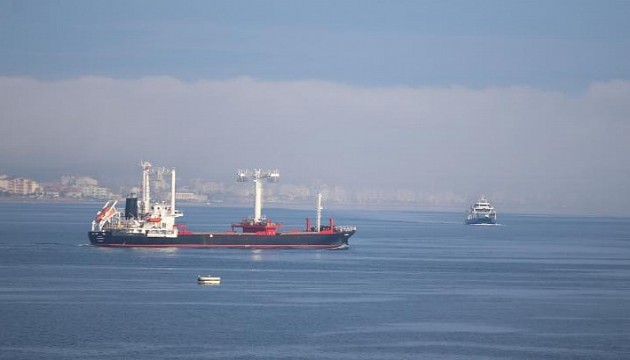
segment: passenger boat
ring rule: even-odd
[[[467,224],[473,225],[478,224],[496,224],[496,220],[497,216],[495,208],[492,206],[484,196],[482,196],[479,201],[472,205],[468,211],[465,222]]]

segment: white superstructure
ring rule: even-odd
[[[142,201],[138,202],[138,199],[134,196],[128,197],[124,212],[119,211],[116,207],[118,201],[108,201],[98,213],[92,223],[92,231],[100,231],[107,230],[114,231],[118,233],[135,234],[143,234],[149,237],[177,237],[178,233],[178,229],[175,223],[175,218],[183,216],[181,212],[175,209],[175,169],[170,169],[171,184],[170,195],[170,204],[163,201],[151,203],[151,178],[150,176],[153,171],[151,163],[142,160],[141,165],[143,170],[142,181]],[[161,173],[167,172],[166,168],[160,168]]]

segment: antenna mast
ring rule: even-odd
[[[175,202],[176,192],[175,188],[176,178],[176,173],[175,168],[172,168],[171,171],[171,210],[170,210],[172,215],[175,215]]]
[[[142,213],[145,214],[149,212],[150,208],[150,173],[152,165],[147,161],[141,161],[141,167],[143,168],[142,189]]]
[[[150,162],[142,160],[140,164],[143,169],[142,186],[142,205],[141,209],[142,215],[151,212],[151,183],[150,176],[152,172],[157,174],[157,181],[164,183],[164,174],[169,171],[164,167],[154,168]],[[171,182],[170,187],[170,211],[172,215],[180,216],[182,215],[176,215],[175,205],[176,189],[175,191],[176,177],[176,172],[174,167],[170,171]],[[160,193],[158,188],[158,193],[158,201]]]

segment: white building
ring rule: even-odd
[[[62,176],[61,181],[62,185],[68,187],[73,186],[71,187],[76,187],[80,188],[92,186],[98,186],[98,181],[90,177],[82,176],[83,177],[67,176]]]
[[[111,197],[111,193],[110,189],[91,185],[81,188],[81,190],[82,196],[88,198],[104,199],[108,199]]]
[[[0,188],[5,191],[11,194],[22,195],[28,195],[37,193],[42,191],[40,184],[33,180],[24,178],[19,178],[9,179],[3,178],[5,179],[0,179]]]

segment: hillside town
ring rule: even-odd
[[[442,207],[447,206],[460,207],[466,200],[456,194],[424,195],[410,189],[382,189],[366,188],[350,190],[343,187],[323,184],[313,185],[300,185],[280,183],[264,187],[265,203],[272,203],[311,206],[317,192],[321,192],[328,204],[355,206],[374,205]],[[141,194],[140,184],[112,189],[101,185],[97,179],[87,176],[66,175],[53,182],[43,182],[23,177],[12,177],[0,174],[0,200],[43,201],[100,201],[112,199],[121,199],[130,194]],[[238,183],[228,184],[197,179],[179,182],[175,198],[178,202],[187,203],[222,204],[247,204],[251,203],[252,189],[250,185]],[[152,193],[159,198],[168,199],[169,184],[158,178],[151,183]]]
[[[63,176],[59,182],[51,183],[41,183],[33,179],[21,177],[11,177],[0,174],[0,196],[4,198],[60,199],[68,199],[101,200],[110,198],[114,195],[110,189],[99,186],[98,180],[85,176],[78,177],[74,176]]]

